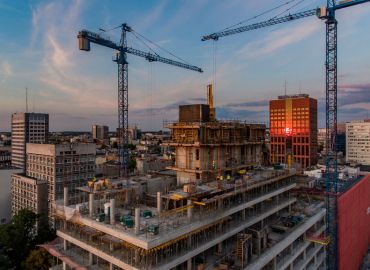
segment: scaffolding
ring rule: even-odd
[[[162,211],[158,212],[151,208],[154,216],[148,219],[143,218],[143,211],[148,208],[133,201],[127,202],[127,194],[128,190],[135,190],[135,183],[131,183],[130,189],[126,189],[123,185],[120,189],[111,188],[97,191],[90,187],[81,188],[81,191],[90,191],[94,196],[94,214],[91,218],[97,217],[104,203],[112,199],[116,199],[118,218],[124,214],[132,214],[134,207],[139,207],[143,210],[140,215],[138,232],[132,228],[128,228],[120,224],[112,225],[107,218],[101,221],[88,222],[81,218],[88,216],[88,211],[79,211],[74,213],[73,217],[67,220],[64,212],[72,206],[59,207],[55,213],[56,225],[58,230],[83,242],[98,248],[104,253],[116,256],[121,260],[140,269],[149,269],[166,263],[169,258],[174,258],[184,255],[189,251],[223,235],[236,226],[243,226],[246,220],[254,219],[270,209],[274,209],[288,202],[294,202],[289,193],[284,193],[265,199],[235,212],[229,212],[242,205],[286,187],[294,188],[293,182],[294,172],[284,171],[262,171],[254,175],[254,180],[250,178],[243,178],[226,182],[219,188],[218,183],[207,183],[202,189],[199,185],[199,192],[185,193],[181,190],[176,190],[161,196],[164,208]],[[259,248],[253,242],[261,237],[251,230],[244,233],[245,238],[239,241],[243,250],[238,252],[238,257],[242,260],[242,264],[247,263],[252,255],[251,245],[255,245],[259,253],[266,245]],[[172,239],[148,248],[144,248],[134,243],[121,238],[119,234],[126,234],[131,237],[138,237],[149,243],[166,235],[175,235]],[[116,233],[112,234],[100,230],[100,225],[95,227],[94,223],[103,225],[112,229]],[[158,226],[158,233],[150,233],[149,228],[153,225]],[[193,228],[187,232],[175,236],[179,232],[189,227],[191,223]],[[201,224],[206,220],[210,221],[196,228],[197,224]]]

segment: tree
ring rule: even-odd
[[[36,269],[41,270],[47,270],[51,267],[53,262],[53,258],[49,253],[42,249],[35,249],[31,251],[29,255],[26,259],[23,264],[23,269],[28,270],[32,270]]]
[[[31,251],[38,245],[55,238],[55,232],[49,228],[47,221],[45,218],[38,215],[27,209],[22,209],[13,218],[11,223],[0,227],[0,258],[9,258],[9,264],[16,269],[21,269],[21,264],[28,256]]]
[[[155,145],[153,148],[152,152],[155,154],[156,154],[160,155],[162,152],[162,150],[160,146],[159,145]]]

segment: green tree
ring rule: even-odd
[[[11,223],[0,227],[0,258],[9,258],[9,264],[16,269],[21,269],[22,260],[23,262],[32,250],[38,245],[55,238],[55,232],[49,228],[48,224],[45,218],[38,215],[27,209],[22,209],[13,218]]]
[[[157,155],[161,154],[162,150],[160,146],[159,145],[155,145],[157,146],[154,146],[152,152],[155,154],[159,154]]]
[[[48,270],[52,265],[53,261],[53,257],[46,251],[42,249],[35,249],[31,251],[29,255],[23,263],[23,269],[28,270],[36,270],[34,269],[43,270]]]

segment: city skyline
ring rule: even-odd
[[[0,33],[0,92],[0,131],[10,131],[11,113],[25,111],[25,88],[28,87],[29,111],[50,113],[50,130],[90,130],[92,123],[107,125],[115,131],[117,120],[117,66],[111,61],[112,51],[93,45],[90,53],[78,51],[76,35],[80,29],[96,31],[100,28],[109,29],[126,22],[137,31],[192,64],[203,68],[205,72],[201,74],[157,63],[148,63],[144,60],[129,55],[129,122],[138,124],[143,129],[162,129],[162,119],[177,119],[178,105],[206,101],[206,85],[212,81],[212,62],[213,42],[200,42],[201,36],[217,31],[253,16],[277,5],[272,1],[233,1],[229,3],[209,1],[157,1],[114,3],[82,0],[78,1],[29,1],[27,5],[20,1],[0,1],[0,23],[7,26]],[[284,93],[284,81],[287,80],[287,94],[306,93],[317,99],[319,108],[318,119],[319,128],[324,126],[324,84],[325,24],[317,18],[311,17],[303,20],[222,39],[217,42],[217,70],[215,96],[217,115],[221,118],[238,118],[242,120],[268,121],[268,101]],[[339,64],[338,121],[366,118],[370,109],[370,83],[367,77],[370,71],[370,56],[364,53],[370,40],[370,36],[364,34],[369,23],[370,5],[352,8],[347,12],[338,12]],[[305,2],[293,9],[292,13],[324,5],[325,1]],[[145,51],[149,50],[130,36],[129,44]],[[113,41],[118,41],[120,32],[116,30],[106,33]],[[272,13],[251,22],[268,19],[277,13]],[[164,57],[173,57],[160,50],[156,50]],[[121,14],[123,9],[130,12]],[[221,11],[226,16],[219,17]]]

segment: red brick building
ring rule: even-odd
[[[300,94],[298,95],[291,95],[279,96],[277,100],[270,100],[270,163],[296,163],[300,164],[303,169],[317,163],[317,100],[309,97],[307,94]]]

